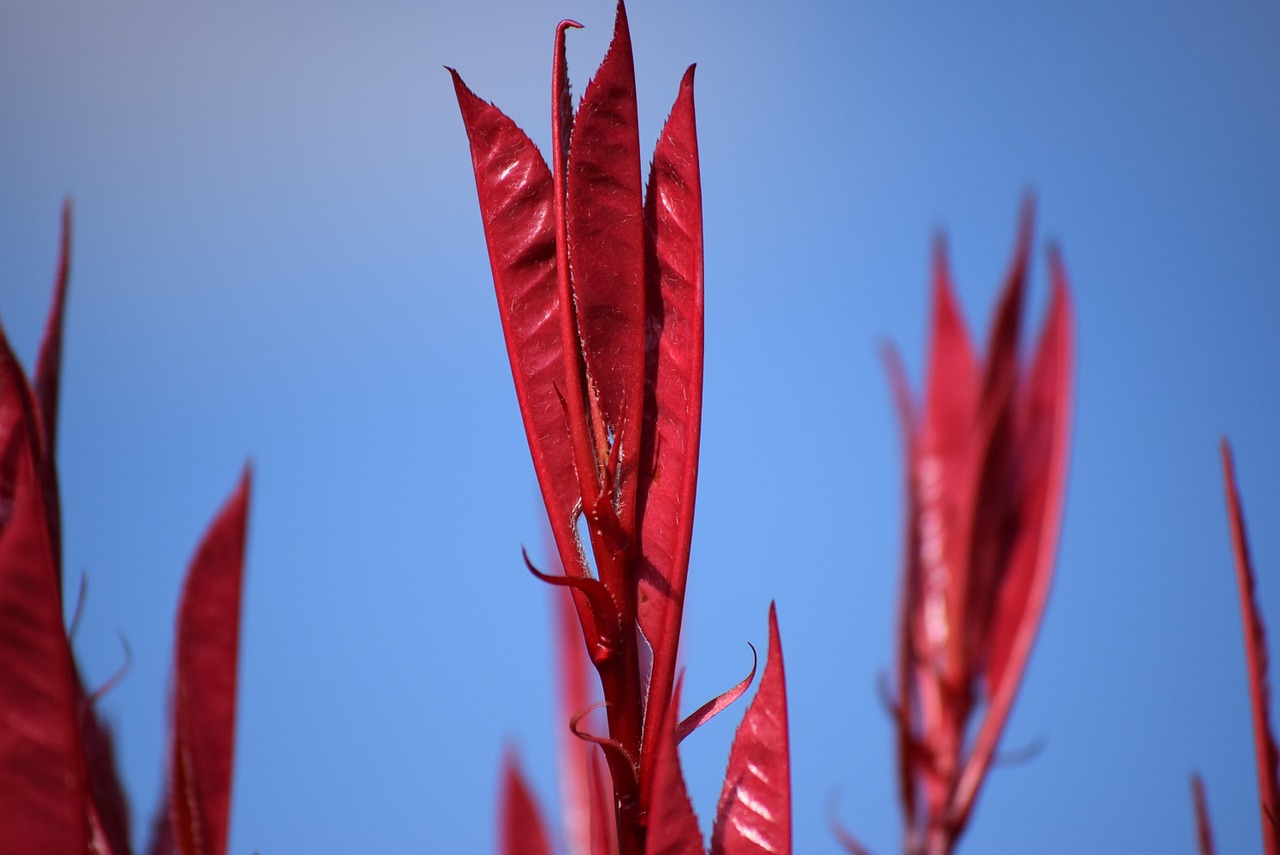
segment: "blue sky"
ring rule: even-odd
[[[686,64],[695,61],[705,203],[707,336],[703,453],[684,643],[689,706],[740,679],[776,598],[789,675],[797,852],[837,852],[825,822],[829,804],[879,853],[900,846],[889,727],[875,685],[888,664],[902,530],[900,452],[878,344],[896,341],[917,384],[924,352],[929,240],[948,234],[962,303],[980,336],[1008,261],[1020,196],[1034,189],[1039,209],[1032,310],[1044,305],[1043,241],[1062,245],[1079,315],[1075,437],[1058,578],[1006,746],[1045,742],[1034,761],[992,773],[963,852],[1193,852],[1188,773],[1204,772],[1221,852],[1258,851],[1258,824],[1243,656],[1217,461],[1219,435],[1234,439],[1266,616],[1280,640],[1280,348],[1280,96],[1280,9],[1264,2],[901,2],[634,2],[630,7],[644,149],[652,145]],[[552,30],[562,16],[587,25],[569,36],[571,74],[580,92],[609,38],[613,8],[608,0],[324,3],[116,4],[15,0],[0,8],[0,304],[7,335],[30,365],[47,305],[63,196],[77,207],[60,444],[68,573],[88,576],[88,601],[75,643],[91,683],[105,681],[133,648],[129,676],[106,697],[139,830],[159,796],[173,609],[185,561],[248,457],[255,469],[244,621],[232,845],[234,853],[492,852],[497,771],[504,744],[517,743],[546,804],[554,805],[549,596],[520,566],[519,546],[541,546],[540,510],[502,343],[464,134],[444,64],[546,143]],[[688,739],[682,750],[695,806],[708,828],[739,707]]]

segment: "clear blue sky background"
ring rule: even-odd
[[[993,773],[963,851],[978,853],[1193,852],[1188,773],[1205,773],[1221,852],[1258,852],[1258,821],[1242,647],[1216,457],[1220,434],[1235,440],[1267,617],[1280,646],[1280,250],[1280,6],[1262,1],[894,2],[633,2],[631,9],[644,148],[652,145],[686,63],[698,61],[697,101],[706,205],[707,338],[704,446],[685,642],[690,706],[741,678],[776,597],[789,671],[797,852],[836,852],[825,822],[829,804],[880,854],[900,847],[889,726],[874,687],[888,664],[901,540],[901,453],[877,344],[897,341],[917,384],[925,346],[928,242],[940,228],[949,234],[963,307],[981,335],[1007,263],[1020,195],[1034,187],[1040,209],[1033,309],[1044,306],[1043,239],[1062,242],[1079,316],[1076,429],[1058,580],[1006,746],[1045,742],[1034,761]],[[463,129],[444,64],[545,142],[553,26],[564,16],[584,22],[568,46],[578,92],[604,52],[614,9],[608,0],[316,3],[11,0],[0,10],[0,308],[9,338],[30,365],[47,307],[62,196],[74,195],[76,231],[60,442],[68,574],[88,574],[88,602],[75,644],[92,683],[106,681],[133,647],[129,676],[105,699],[140,831],[159,796],[174,601],[187,557],[248,456],[256,466],[244,622],[232,843],[234,853],[492,852],[497,769],[505,743],[517,743],[546,804],[555,805],[548,593],[521,569],[519,546],[541,547],[541,514],[501,338]],[[696,807],[708,828],[739,707],[686,741],[683,754]]]

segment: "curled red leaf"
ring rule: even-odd
[[[681,742],[694,731],[732,704],[743,695],[754,679],[758,662],[755,646],[749,644],[753,657],[753,664],[749,673],[742,681],[705,703],[683,720],[676,729],[676,742]],[[677,699],[673,697],[672,704],[676,703]]]

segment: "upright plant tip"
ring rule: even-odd
[[[648,182],[642,183],[634,67],[625,6],[619,2],[610,46],[574,112],[565,57],[565,33],[577,23],[563,20],[555,29],[552,75],[552,155],[550,166],[523,132],[499,109],[481,100],[451,71],[468,138],[502,326],[530,450],[564,572],[571,579],[578,616],[604,691],[612,753],[620,848],[626,853],[641,852],[659,731],[672,695],[692,529],[701,411],[703,285],[701,196],[691,71],[687,72],[654,153]],[[605,628],[616,626],[617,636],[600,645]],[[617,757],[629,757],[630,773],[617,769]]]
[[[923,401],[913,401],[896,357],[889,360],[890,377],[906,440],[908,521],[898,634],[898,697],[896,701],[900,786],[909,852],[938,855],[951,852],[967,824],[1017,692],[1038,629],[1051,584],[1061,516],[1069,441],[1073,323],[1065,271],[1055,251],[1050,253],[1051,304],[1036,347],[1027,360],[1020,354],[1019,342],[1033,220],[1030,202],[1023,205],[1013,257],[984,354],[974,348],[958,307],[943,242],[935,242],[933,268],[934,313]]]

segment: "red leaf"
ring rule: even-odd
[[[1277,777],[1278,752],[1270,720],[1270,689],[1268,679],[1268,658],[1264,625],[1257,605],[1255,580],[1239,493],[1235,478],[1231,448],[1225,439],[1221,443],[1221,454],[1232,544],[1235,557],[1236,576],[1241,608],[1247,666],[1252,707],[1252,719],[1265,855],[1280,853],[1280,815],[1276,811],[1280,805],[1280,781]]]
[[[482,217],[508,354],[527,438],[561,560],[574,561],[565,571],[581,576],[589,573],[581,559],[572,517],[580,495],[562,392],[566,376],[556,255],[556,228],[551,174],[534,144],[506,115],[470,92],[456,72],[450,69],[470,145]]]
[[[514,755],[509,752],[504,760],[503,786],[500,806],[501,824],[500,855],[551,855],[551,850],[540,814],[531,792],[520,771]]]
[[[54,283],[54,292],[38,356],[33,384],[39,415],[41,453],[39,466],[44,483],[47,521],[49,528],[58,588],[61,597],[62,542],[59,489],[56,467],[54,463],[56,444],[65,297],[69,278],[71,227],[71,204],[69,198],[63,205],[59,260]]]
[[[711,855],[748,855],[755,853],[790,855],[792,842],[789,755],[785,679],[775,608],[771,605],[769,617],[770,640],[766,664],[759,688],[735,735],[711,841]]]
[[[1036,633],[1051,582],[1063,504],[1070,433],[1073,353],[1072,330],[1074,325],[1066,275],[1058,252],[1051,251],[1049,264],[1052,293],[1050,306],[1032,366],[1020,394],[1018,418],[1018,483],[1015,492],[1021,522],[1017,539],[1010,550],[1008,575],[1004,581],[992,629],[988,655],[988,694],[998,695],[1009,677],[1017,684]]]
[[[597,402],[612,438],[604,437],[609,446],[619,443],[619,517],[624,531],[633,532],[635,492],[634,455],[639,443],[644,389],[645,312],[645,235],[634,68],[625,8],[618,2],[613,39],[596,74],[586,88],[575,117],[568,155],[566,212],[568,249],[577,322],[590,384],[585,391],[589,401]],[[597,458],[605,459],[607,449],[597,444]]]
[[[4,818],[5,851],[16,855],[85,852],[89,841],[87,776],[77,717],[78,689],[70,647],[62,624],[61,602],[38,456],[39,439],[34,397],[4,337],[0,333],[0,711],[0,817]]]
[[[649,814],[649,829],[644,855],[705,855],[702,838],[681,771],[677,746],[676,729],[680,692],[678,683],[674,690],[668,714],[659,728],[658,746],[653,769],[653,782]]]
[[[233,494],[210,526],[191,561],[178,610],[172,744],[170,763],[170,821],[176,848],[183,855],[224,855],[227,845],[234,737],[239,629],[244,550],[250,478],[247,468]]]
[[[1015,698],[1036,639],[1051,586],[1064,504],[1070,435],[1073,350],[1073,315],[1069,300],[1067,278],[1058,252],[1050,252],[1051,305],[1032,365],[1016,402],[1014,467],[1007,478],[1013,481],[1011,508],[1017,514],[1015,534],[1004,561],[1005,569],[987,638],[987,678],[989,706],[956,789],[954,803],[963,828],[991,762]]]
[[[646,358],[645,432],[641,451],[639,536],[642,556],[639,584],[638,620],[653,653],[647,716],[654,722],[663,721],[676,666],[692,534],[699,454],[703,367],[703,257],[702,204],[693,93],[694,67],[690,65],[681,82],[679,93],[657,144],[648,182],[645,207],[648,332]],[[651,763],[657,741],[646,733],[641,765]]]
[[[607,772],[602,752],[593,747],[591,764],[588,769],[588,790],[592,807],[591,842],[591,855],[617,855],[619,847],[612,803],[613,795],[606,773]]]
[[[743,695],[754,679],[757,665],[755,649],[752,645],[753,665],[747,677],[724,692],[708,701],[686,717],[676,728],[676,742],[681,742],[698,728],[727,708]],[[677,700],[673,696],[672,705],[677,705]]]
[[[918,533],[920,549],[913,551],[909,560],[918,561],[918,607],[912,610],[913,617],[928,614],[951,616],[950,621],[958,620],[969,543],[966,537],[973,511],[967,501],[972,491],[971,432],[978,401],[978,369],[964,322],[956,305],[944,246],[939,239],[934,251],[934,312],[924,407],[924,419],[911,463],[913,491],[919,503]],[[949,631],[949,621],[920,621],[915,626],[915,644],[946,679],[965,680],[961,633]]]
[[[79,696],[81,738],[87,766],[88,781],[97,831],[105,841],[107,854],[126,855],[130,852],[130,825],[127,804],[117,769],[114,745],[110,730],[98,716],[92,700],[85,695],[81,684],[78,688]]]
[[[1198,848],[1201,855],[1214,855],[1215,850],[1204,786],[1201,777],[1197,774],[1193,774],[1191,782],[1195,815]]]
[[[54,285],[54,294],[38,356],[34,379],[34,391],[39,407],[43,429],[42,441],[48,455],[52,456],[55,447],[60,379],[60,371],[62,348],[64,307],[69,275],[71,228],[71,203],[68,199],[64,204],[62,212],[62,228],[59,259]]]

